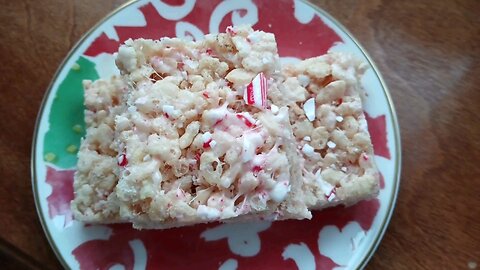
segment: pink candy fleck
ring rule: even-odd
[[[257,176],[259,172],[263,169],[262,167],[257,165],[258,166],[254,166],[252,169],[252,173],[253,171],[254,176]]]
[[[341,98],[340,97],[337,101],[337,106],[341,105],[343,103],[343,99]]]
[[[235,36],[237,33],[235,30],[234,31],[232,26],[228,26],[226,29],[226,33],[230,34],[231,36]]]

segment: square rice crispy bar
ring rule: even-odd
[[[269,98],[276,105],[289,107],[289,116],[297,146],[299,166],[295,177],[301,177],[303,184],[304,199],[309,209],[321,209],[339,204],[350,205],[362,200],[371,198],[377,195],[379,188],[379,174],[373,159],[373,149],[364,113],[362,107],[362,99],[364,92],[360,84],[361,78],[368,65],[349,54],[341,53],[329,53],[322,56],[305,60],[283,68],[284,80],[273,87],[269,93]]]
[[[74,177],[74,185],[75,197],[71,204],[72,211],[76,219],[88,222],[95,222],[107,220],[112,222],[116,222],[120,220],[118,215],[119,209],[115,192],[115,188],[118,181],[117,156],[118,155],[116,147],[113,143],[115,131],[115,117],[123,111],[124,109],[121,103],[123,95],[128,86],[119,77],[113,77],[108,80],[101,79],[94,82],[90,81],[84,81],[84,95],[86,131],[86,135],[84,140],[82,140],[78,155],[77,170]]]
[[[266,99],[268,89],[281,75],[276,43],[273,34],[253,30],[249,27],[227,27],[227,33],[207,35],[203,41],[191,42],[173,38],[164,38],[158,41],[138,39],[134,41],[130,40],[120,47],[116,63],[130,87],[125,99],[127,109],[116,118],[117,137],[116,142],[120,155],[120,178],[116,188],[120,209],[120,217],[131,222],[138,228],[166,228],[213,221],[233,221],[264,218],[271,219],[295,218],[299,219],[312,217],[301,197],[302,182],[300,178],[291,179],[292,161],[295,147],[286,106],[278,107],[274,110],[267,109],[268,103]]]
[[[311,218],[310,211],[340,204],[350,205],[360,200],[371,198],[378,193],[378,172],[373,161],[373,150],[362,107],[362,89],[359,81],[366,68],[365,64],[348,54],[332,53],[280,68],[275,39],[273,34],[252,30],[249,26],[227,27],[227,33],[208,35],[201,41],[194,42],[171,38],[164,38],[158,41],[140,39],[127,41],[119,50],[116,62],[124,79],[115,78],[85,83],[85,95],[87,134],[79,152],[78,170],[75,176],[75,198],[71,206],[77,220],[95,223],[131,222],[135,228],[168,228],[215,221],[230,222],[256,219],[296,219]]]

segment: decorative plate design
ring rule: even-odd
[[[79,269],[212,269],[352,269],[364,267],[379,243],[392,213],[399,183],[400,141],[396,116],[387,90],[378,72],[364,51],[345,29],[325,12],[301,0],[254,1],[216,0],[140,1],[130,2],[116,10],[87,33],[69,54],[60,67],[45,96],[37,121],[32,152],[32,181],[38,212],[46,234],[59,259],[66,268]],[[362,202],[349,208],[338,207],[314,213],[313,220],[273,222],[260,222],[248,224],[209,224],[162,231],[134,230],[129,225],[95,226],[83,224],[72,219],[70,203],[73,197],[73,177],[80,140],[84,133],[82,80],[111,76],[118,73],[114,65],[114,53],[122,42],[129,38],[159,38],[167,35],[200,40],[205,33],[222,31],[229,25],[252,24],[254,28],[275,33],[282,61],[294,61],[323,54],[329,50],[351,52],[373,65],[361,80],[367,92],[365,110],[374,146],[375,158],[382,175],[381,192],[377,199]]]

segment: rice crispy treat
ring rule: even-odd
[[[300,173],[303,183],[304,199],[309,209],[321,209],[339,204],[350,205],[362,200],[376,196],[379,189],[379,175],[373,159],[374,155],[366,120],[362,107],[362,97],[364,93],[360,84],[361,78],[368,65],[350,55],[342,53],[329,53],[322,56],[309,59],[300,62],[283,68],[284,81],[274,85],[269,93],[269,99],[279,106],[288,106],[290,120],[297,145]]]
[[[120,47],[116,62],[124,80],[114,77],[109,80],[84,81],[87,135],[81,144],[74,184],[75,196],[71,206],[76,220],[97,223],[132,222],[135,228],[167,228],[214,221],[230,222],[254,219],[299,219],[312,217],[310,211],[340,204],[351,205],[360,200],[371,198],[378,193],[378,173],[373,160],[373,150],[362,107],[363,90],[359,82],[367,66],[349,54],[331,53],[284,67],[281,72],[274,35],[267,33],[254,31],[249,27],[228,27],[225,34],[207,35],[203,41],[191,42],[173,38],[164,38],[159,41],[145,40],[130,40]]]
[[[108,80],[101,79],[94,82],[88,81],[83,82],[84,86],[86,134],[85,138],[82,142],[78,154],[77,170],[74,177],[74,183],[75,197],[71,204],[72,211],[76,219],[88,222],[97,222],[103,220],[110,220],[110,222],[119,222],[118,212],[119,208],[114,190],[118,181],[117,170],[117,152],[116,148],[113,144],[115,131],[115,116],[125,109],[121,104],[122,96],[126,89],[124,81],[117,77],[113,77]]]
[[[281,77],[276,42],[273,34],[253,30],[249,27],[228,27],[227,33],[207,35],[203,41],[192,42],[173,38],[164,38],[158,41],[139,39],[134,41],[130,40],[119,48],[116,63],[130,87],[125,98],[126,110],[116,117],[116,142],[119,152],[120,178],[116,188],[120,217],[133,223],[135,228],[166,228],[213,221],[233,221],[264,218],[270,219],[303,218],[312,217],[302,198],[302,179],[290,177],[296,166],[296,150],[286,106],[271,106],[266,99],[268,89]]]

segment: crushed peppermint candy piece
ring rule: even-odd
[[[164,113],[165,113],[169,116],[173,116],[171,117],[176,118],[182,113],[180,111],[175,109],[172,105],[163,105],[162,109]]]
[[[336,147],[336,144],[332,141],[328,141],[327,144],[328,147],[332,149]]]
[[[247,127],[251,128],[256,126],[256,120],[247,112],[239,114],[236,115],[236,117],[242,121]]]
[[[215,140],[211,140],[209,143],[209,146],[212,148],[214,148],[217,143]]]
[[[202,134],[202,139],[204,143],[211,142],[212,138],[212,134],[209,132],[205,132],[207,133]]]
[[[209,146],[211,145],[210,144],[212,140],[211,138],[210,140],[203,143],[203,148],[207,149],[212,147]]]
[[[126,154],[122,154],[117,157],[117,164],[120,166],[124,167],[128,165],[128,160],[126,156]]]
[[[244,93],[244,99],[246,104],[255,106],[256,107],[262,109],[266,108],[266,101],[268,85],[268,81],[263,73],[260,73],[248,84]]]
[[[314,120],[315,118],[315,100],[314,98],[310,98],[304,103],[304,107],[303,107],[305,114],[307,118],[310,122]]]
[[[310,157],[314,155],[314,148],[308,144],[305,144],[302,148],[302,152],[306,155]]]
[[[338,116],[335,118],[338,123],[339,121],[339,123],[343,121],[343,117],[342,116]]]
[[[277,106],[273,104],[270,106],[271,111],[273,114],[277,114],[279,111],[279,110],[278,106]]]
[[[331,202],[336,198],[336,197],[335,193],[332,192],[327,198],[328,201]]]
[[[347,172],[347,168],[344,166],[345,167],[341,167],[341,169],[343,172]]]
[[[321,190],[324,194],[328,201],[331,197],[332,201],[335,198],[336,188],[335,186],[324,180],[322,176],[321,175],[321,170],[319,169],[315,174],[316,181],[319,186]]]
[[[311,141],[311,137],[310,136],[306,136],[302,139],[305,141]]]

